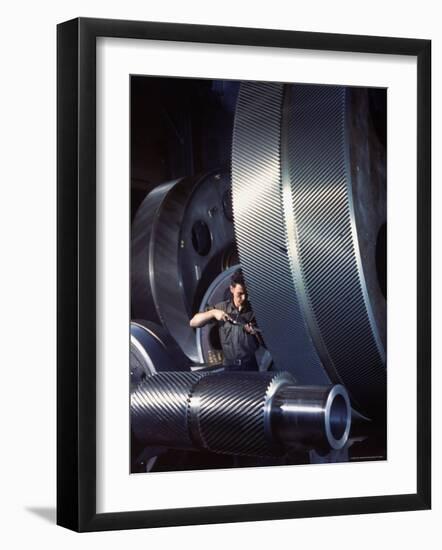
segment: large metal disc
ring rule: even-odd
[[[215,172],[201,177],[185,178],[158,186],[145,199],[137,212],[132,229],[131,287],[132,317],[150,320],[165,327],[187,356],[194,362],[204,362],[198,353],[195,331],[189,325],[189,320],[198,310],[204,293],[219,273],[238,261],[234,238],[231,208],[230,179],[227,173]]]
[[[251,301],[268,347],[278,369],[291,371],[301,384],[341,383],[347,386],[355,407],[372,417],[384,415],[386,382],[385,355],[385,297],[380,290],[380,277],[376,270],[376,241],[385,222],[385,172],[371,165],[363,153],[376,147],[375,135],[360,130],[361,118],[368,128],[368,110],[361,110],[361,101],[345,87],[302,85],[286,85],[275,83],[244,83],[241,87],[235,119],[232,161],[232,189],[235,229],[240,259],[245,275]]]

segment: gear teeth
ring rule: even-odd
[[[241,84],[235,117],[232,147],[232,195],[235,231],[241,265],[245,276],[249,297],[267,346],[278,369],[293,373],[301,383],[328,384],[329,380],[321,365],[319,357],[308,333],[298,297],[293,288],[294,283],[287,243],[281,171],[281,131],[284,85],[277,83],[247,82]]]
[[[241,84],[235,117],[232,147],[232,194],[235,230],[240,260],[244,273],[251,302],[266,343],[277,369],[292,372],[300,385],[326,385],[333,383],[345,385],[358,409],[372,418],[383,414],[386,389],[385,352],[373,314],[364,277],[356,229],[350,168],[350,146],[347,126],[348,106],[345,87],[310,85],[287,85],[276,83],[246,82]]]
[[[168,372],[153,375],[144,380],[131,395],[131,418],[132,428],[136,436],[142,441],[146,441],[151,445],[160,445],[169,446],[172,440],[177,447],[188,448],[193,448],[193,444],[189,436],[187,421],[188,400],[194,386],[203,375],[202,373],[179,372]]]
[[[283,383],[294,383],[294,379],[287,373],[254,373],[239,372],[214,374],[201,380],[195,385],[191,401],[196,403],[196,408],[191,407],[190,417],[193,425],[191,430],[194,435],[194,440],[204,447],[214,452],[252,456],[271,456],[277,453],[271,436],[269,423],[270,399],[277,387]]]

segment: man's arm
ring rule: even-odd
[[[190,321],[190,326],[194,328],[199,328],[204,326],[208,323],[215,320],[220,322],[225,321],[229,321],[230,317],[227,313],[219,309],[212,309],[205,312],[201,312],[194,315],[194,316]]]

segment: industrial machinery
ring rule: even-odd
[[[159,457],[166,457],[164,469],[173,469],[174,456],[181,468],[224,467],[350,460],[349,449],[359,447],[358,455],[371,459],[372,447],[359,448],[364,440],[374,441],[378,457],[386,458],[386,210],[384,96],[365,89],[313,85],[243,82],[235,99],[235,115],[231,130],[231,170],[209,170],[201,176],[191,175],[154,186],[138,207],[132,227],[132,262],[131,285],[132,318],[145,320],[131,323],[131,426],[136,449],[132,461],[133,471],[161,469]],[[216,326],[191,329],[189,319],[228,297],[230,276],[241,265],[250,299],[257,320],[262,344],[257,352],[259,373],[225,372]],[[149,460],[134,466],[142,452]]]
[[[376,135],[369,139],[367,92],[342,87],[269,83],[243,83],[237,104],[232,153],[232,186],[236,236],[241,261],[256,316],[265,336],[267,346],[279,368],[292,369],[300,383],[342,383],[349,391],[355,408],[366,415],[385,417],[386,365],[386,298],[382,291],[382,279],[376,259],[386,220],[385,174],[380,163]]]
[[[194,331],[189,326],[190,312],[198,308],[206,289],[223,270],[238,262],[234,236],[230,191],[230,179],[226,173],[216,171],[201,177],[188,177],[161,184],[149,193],[138,209],[132,228],[132,269],[131,274],[132,316],[162,324],[174,338],[187,356],[195,363],[203,360],[198,351]]]
[[[132,424],[135,434],[147,444],[184,449],[205,449],[213,452],[237,455],[256,456],[274,456],[283,455],[292,448],[339,450],[347,443],[351,418],[350,405],[347,393],[342,386],[304,387],[296,385],[294,378],[287,373],[221,372],[214,374],[200,372],[194,373],[173,372],[150,376],[133,391],[131,396]]]

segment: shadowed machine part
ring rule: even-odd
[[[190,362],[168,333],[162,327],[151,322],[140,320],[131,322],[130,328],[130,367],[131,387],[134,387],[147,377],[158,372],[183,370],[184,371],[190,371]]]
[[[251,373],[239,372],[210,374],[173,372],[156,374],[145,379],[131,395],[131,409],[132,427],[137,437],[147,445],[183,449],[206,450],[216,453],[251,456],[281,456],[293,449],[314,449],[324,451],[341,449],[347,444],[351,422],[351,409],[347,393],[342,386],[314,387],[303,387],[296,385],[294,378],[288,373]]]
[[[370,117],[369,92],[365,89],[312,85],[288,85],[276,83],[242,82],[236,109],[232,150],[232,192],[235,231],[239,254],[252,306],[277,370],[292,372],[300,384],[318,385],[341,384],[347,388],[354,407],[369,418],[385,418],[386,384],[386,282],[385,277],[386,227],[385,151]]]
[[[131,283],[132,317],[146,319],[161,325],[171,334],[188,358],[195,362],[204,362],[198,352],[194,330],[189,325],[189,320],[197,312],[205,292],[215,278],[226,268],[238,263],[233,227],[231,206],[230,179],[226,173],[215,172],[199,177],[189,177],[162,184],[151,191],[138,209],[132,228],[131,263]]]

